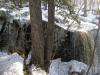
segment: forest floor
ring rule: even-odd
[[[4,52],[0,52],[0,75],[23,75],[24,74],[23,67],[23,61],[24,59],[16,53],[15,53],[8,55],[8,54]],[[77,60],[72,60],[68,62],[61,62],[61,59],[59,58],[55,60],[52,60],[52,62],[50,66],[49,73],[49,75],[60,75],[58,74],[63,75],[68,75],[69,72],[74,72],[72,71],[79,72],[80,74],[81,70],[86,70],[87,69],[87,65],[81,62],[75,61]],[[31,75],[47,75],[47,73],[43,70],[40,68],[36,68],[35,64],[34,66],[33,64],[30,68]],[[72,68],[69,70],[69,69],[71,66]]]

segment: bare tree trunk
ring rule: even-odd
[[[41,8],[41,0],[29,0],[30,4],[29,3],[30,7],[30,14],[31,24],[31,28],[32,32],[31,30],[32,38],[32,63],[36,64],[35,65],[43,67],[44,65],[44,42],[43,31],[42,27],[43,29],[42,25],[42,21]]]
[[[86,18],[87,14],[87,0],[84,0],[84,15]]]
[[[48,19],[47,32],[47,51],[46,49],[47,53],[46,51],[46,56],[47,68],[50,64],[51,56],[52,56],[53,46],[54,32],[54,6],[55,8],[54,4],[54,0],[48,0]]]

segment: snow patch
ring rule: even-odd
[[[7,55],[0,57],[0,75],[23,75],[23,58],[16,53],[15,53],[11,55]]]
[[[64,17],[67,16],[66,13],[67,15],[68,11],[67,9],[63,9],[58,7],[55,7],[55,24],[58,26],[67,30],[68,29],[72,31],[76,31],[74,30],[80,31],[84,31],[85,32],[90,31],[96,28],[97,30],[97,25],[96,24],[98,23],[98,19],[96,19],[96,15],[92,15],[90,12],[87,17],[84,17],[80,15],[81,22],[80,20],[81,24],[80,25],[74,21],[72,18],[68,18],[66,17],[66,21],[64,21]],[[9,14],[11,14],[9,15],[13,17],[11,17],[12,19],[10,20],[16,19],[20,21],[21,25],[22,28],[25,23],[27,23],[25,24],[30,23],[30,14],[29,7],[22,7],[24,8],[16,9],[12,10]],[[46,10],[43,8],[43,4],[41,9],[42,13],[42,20],[46,21],[47,23],[48,19],[48,10]],[[63,15],[63,16],[60,14],[60,13],[64,14]],[[62,12],[63,10],[65,12],[63,13]],[[92,24],[95,23],[95,25]],[[82,22],[85,21],[87,22]],[[3,9],[5,9],[4,7]],[[90,23],[91,22],[93,23]],[[80,29],[79,27],[80,26]],[[69,27],[71,28],[68,28]]]
[[[99,23],[99,19],[98,18],[97,19],[98,15],[94,15],[90,13],[86,16],[88,17],[85,17],[81,15],[79,15],[80,19],[86,22],[97,24]]]
[[[7,52],[0,52],[0,57],[5,56],[9,55],[8,54]]]
[[[88,69],[87,65],[81,62],[74,60],[72,60],[68,62],[61,62],[61,59],[59,58],[55,60],[52,60],[52,62],[50,66],[49,73],[49,75],[68,75],[69,72],[77,72],[81,73],[82,70],[85,70],[86,73],[87,67]]]
[[[47,75],[47,73],[45,71],[40,68],[38,68],[34,65],[32,65],[31,68],[31,75]]]
[[[6,13],[7,9],[5,8],[0,8],[0,11],[5,11]]]

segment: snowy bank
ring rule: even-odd
[[[47,75],[47,73],[43,70],[40,68],[38,68],[34,65],[32,65],[30,69],[31,71],[31,75]]]
[[[86,17],[80,16],[82,15],[79,16],[81,20],[80,19],[81,25],[80,23],[80,27],[79,29],[79,24],[72,19],[73,18],[68,18],[68,16],[65,20],[64,15],[66,18],[66,15],[68,12],[66,8],[65,10],[57,7],[55,7],[55,24],[58,26],[67,30],[70,25],[69,31],[70,30],[77,30],[88,31],[86,30],[90,31],[96,29],[97,29],[98,26],[96,25],[98,22],[98,20],[95,15],[90,14]],[[20,24],[21,22],[21,26],[22,28],[24,24],[29,24],[30,22],[30,14],[29,7],[22,7],[24,8],[15,9],[11,10],[3,8],[0,9],[1,10],[8,13],[7,11],[9,10],[9,17],[10,15],[9,19],[11,23],[14,19],[19,20]],[[41,8],[42,14],[42,20],[47,22],[48,20],[48,10],[46,10],[43,8]],[[61,15],[62,11],[66,13],[64,14],[62,15],[64,16]],[[86,22],[83,22],[84,21]],[[93,24],[94,23],[96,24]]]
[[[80,75],[82,71],[84,71],[84,75],[85,75],[86,71],[87,71],[88,67],[87,65],[81,62],[74,60],[72,60],[68,62],[61,62],[61,59],[59,58],[55,60],[52,60],[52,62],[50,66],[49,75],[69,75],[69,73],[75,72],[76,73],[80,73]]]
[[[0,52],[0,58],[4,56],[8,56],[7,52]]]
[[[75,75],[77,74],[78,75],[86,75],[86,73],[88,69],[88,67],[85,63],[74,60],[72,60],[68,62],[62,62],[60,58],[54,60],[52,60],[51,63],[49,70],[49,74],[48,74],[43,70],[40,68],[38,68],[34,65],[32,65],[30,69],[31,73],[31,75],[72,75],[72,73],[75,73]],[[90,70],[88,75],[92,75],[92,70]]]
[[[79,15],[80,19],[86,22],[95,23],[93,24],[98,24],[99,22],[99,20],[97,16],[98,15],[88,14],[88,16],[86,17],[80,15],[80,17]]]
[[[1,56],[0,59],[0,75],[23,75],[23,58],[16,53],[15,53],[11,55],[7,55],[3,53],[4,55],[5,56]],[[0,54],[2,55],[1,52]]]

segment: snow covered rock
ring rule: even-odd
[[[40,68],[35,67],[37,66],[32,65],[31,68],[31,75],[47,75],[47,73],[43,70]]]
[[[74,72],[81,73],[81,72],[83,69],[86,73],[87,67],[88,69],[87,65],[81,62],[74,60],[72,60],[68,62],[61,62],[61,59],[59,58],[57,59],[52,61],[51,66],[50,64],[49,75],[68,75],[70,71],[71,72]]]
[[[14,53],[14,54],[0,57],[0,75],[23,75],[23,58],[21,57],[16,53]]]

